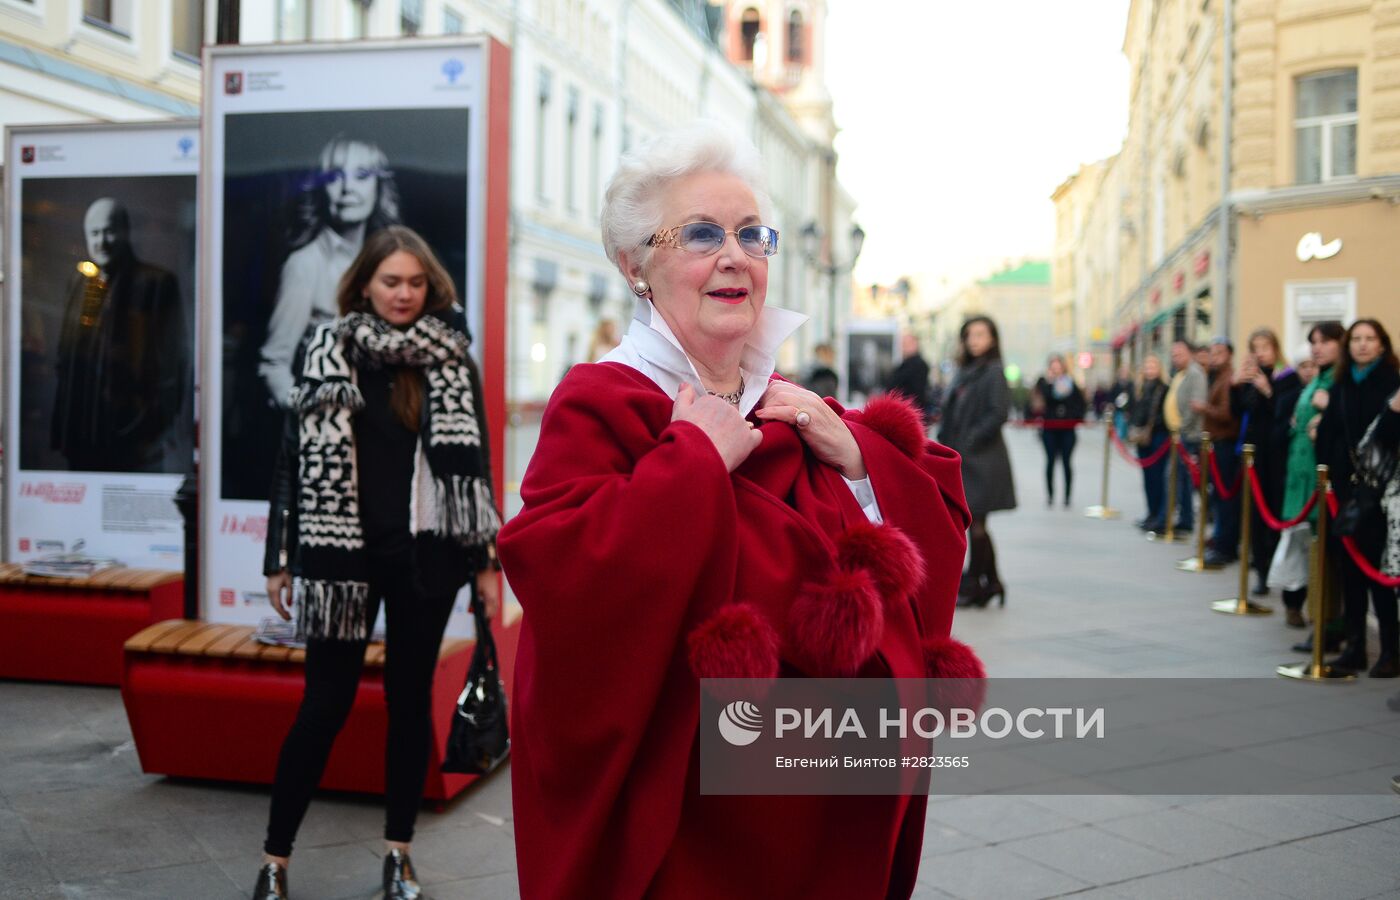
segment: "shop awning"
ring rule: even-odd
[[[1184,309],[1185,305],[1185,301],[1178,301],[1178,302],[1166,308],[1159,311],[1148,320],[1146,327],[1147,330],[1155,329],[1175,316],[1178,311]]]
[[[1139,327],[1137,323],[1133,323],[1126,326],[1116,333],[1111,343],[1112,350],[1118,350],[1132,338],[1137,332]]]

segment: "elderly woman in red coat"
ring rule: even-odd
[[[499,557],[525,612],[515,676],[512,777],[520,882],[524,898],[885,898],[911,895],[920,856],[925,808],[923,796],[720,796],[699,794],[697,743],[700,677],[981,677],[980,663],[949,634],[968,521],[956,453],[928,441],[918,413],[901,400],[875,400],[862,412],[848,411],[775,375],[775,352],[806,318],[765,304],[770,257],[779,249],[757,151],[711,123],[667,134],[625,155],[607,191],[602,226],[606,250],[636,295],[636,315],[621,344],[597,363],[573,366],[550,400],[522,490],[523,509],[499,534]]]

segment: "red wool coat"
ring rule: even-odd
[[[926,798],[919,796],[700,796],[698,786],[699,677],[801,675],[925,678],[930,669],[925,655],[947,647],[968,522],[957,453],[926,440],[918,415],[900,400],[874,400],[863,413],[840,410],[861,450],[886,525],[872,527],[835,469],[817,462],[789,424],[764,423],[762,443],[731,476],[706,436],[690,423],[670,423],[673,401],[647,377],[625,366],[608,363],[574,366],[550,399],[539,443],[522,486],[523,510],[499,533],[499,557],[525,610],[514,692],[512,780],[521,890],[524,898],[885,898],[911,895],[920,855]]]

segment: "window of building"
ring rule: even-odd
[[[463,16],[452,9],[445,9],[443,16],[443,34],[460,34],[465,32],[465,22]]]
[[[1296,82],[1295,139],[1295,163],[1296,181],[1300,184],[1319,183],[1341,178],[1355,176],[1358,116],[1357,73],[1355,68],[1300,77]]]
[[[1165,255],[1166,249],[1167,201],[1165,177],[1159,174],[1154,181],[1152,201],[1152,213],[1150,242],[1150,259],[1154,266],[1162,260]]]
[[[132,32],[132,0],[83,0],[83,22],[128,38]]]
[[[593,127],[591,138],[590,167],[589,180],[590,186],[589,207],[595,219],[601,214],[601,160],[604,125],[604,109],[602,103],[596,103],[594,109]]]
[[[536,122],[535,161],[535,184],[537,199],[542,203],[547,202],[546,165],[546,155],[548,144],[548,121],[551,92],[551,74],[547,69],[541,68],[538,75],[538,92]]]
[[[797,10],[792,10],[789,15],[787,33],[786,58],[789,63],[802,63],[804,59],[804,49],[803,45],[804,33],[804,25],[801,13]]]
[[[276,0],[277,4],[276,28],[275,37],[276,41],[303,41],[309,39],[312,33],[311,26],[311,0]]]
[[[204,30],[204,3],[200,0],[172,0],[172,51],[178,57],[195,63],[199,62]]]
[[[402,34],[406,36],[416,36],[421,30],[423,15],[423,5],[422,0],[401,0],[400,13],[400,25]]]
[[[564,197],[567,208],[572,211],[578,209],[578,201],[576,189],[577,153],[579,106],[580,101],[578,89],[571,86],[568,91],[565,141],[564,188]]]
[[[748,8],[742,13],[740,23],[741,49],[741,59],[751,62],[754,58],[754,47],[761,30],[761,22],[758,10],[753,8]]]

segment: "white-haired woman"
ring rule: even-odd
[[[500,534],[500,558],[526,613],[516,667],[512,772],[521,891],[524,898],[676,896],[854,898],[909,897],[920,857],[925,797],[702,796],[697,781],[700,678],[799,676],[922,677],[931,670],[981,675],[974,656],[948,637],[968,520],[955,453],[927,441],[917,412],[901,400],[878,400],[854,414],[774,375],[774,353],[804,317],[765,305],[769,259],[778,249],[756,151],[717,125],[698,124],[658,138],[625,156],[607,191],[602,220],[605,248],[637,296],[635,317],[621,344],[599,363],[574,366],[552,396],[522,489],[523,509]]]

